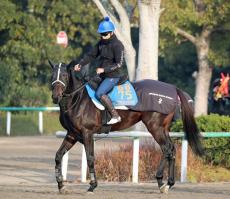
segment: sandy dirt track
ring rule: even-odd
[[[222,183],[208,183],[196,184],[184,183],[186,184],[177,183],[173,189],[166,195],[160,194],[156,183],[142,183],[138,184],[124,183],[110,183],[100,182],[98,187],[93,195],[90,195],[86,193],[89,184],[83,184],[78,182],[80,178],[80,169],[81,145],[77,144],[71,151],[70,156],[68,178],[69,182],[66,186],[69,193],[65,195],[59,195],[54,175],[54,156],[62,141],[61,139],[58,139],[53,136],[38,136],[36,137],[0,137],[0,199],[30,199],[41,198],[52,199],[61,198],[70,199],[74,198],[113,199],[148,199],[152,198],[189,199],[230,199],[230,182]],[[96,151],[106,148],[110,145],[115,148],[121,143],[117,141],[106,140],[99,140],[96,145]]]

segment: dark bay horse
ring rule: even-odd
[[[78,72],[74,72],[71,64],[67,65],[61,63],[57,65],[54,65],[50,62],[53,69],[52,74],[52,98],[54,103],[60,105],[60,121],[63,127],[67,130],[67,134],[56,154],[55,160],[56,164],[55,169],[56,179],[60,193],[64,193],[64,188],[61,166],[62,158],[65,153],[77,142],[84,144],[90,176],[90,186],[87,192],[92,192],[97,187],[97,183],[94,165],[94,147],[93,134],[100,132],[102,125],[101,116],[101,111],[95,107],[95,106],[88,95],[85,87],[85,83],[81,77],[76,77]],[[175,148],[169,136],[169,128],[174,115],[174,111],[166,115],[158,112],[141,112],[129,110],[118,110],[119,114],[123,120],[119,123],[112,125],[111,131],[117,131],[128,128],[140,121],[144,123],[148,130],[156,141],[160,146],[163,154],[156,175],[159,188],[162,193],[166,192],[175,184]],[[190,146],[195,154],[200,156],[203,154],[203,150],[198,129],[194,118],[192,108],[181,90],[177,89],[177,93],[181,102],[182,118],[185,132]],[[163,170],[168,162],[168,178],[167,183],[163,184]]]

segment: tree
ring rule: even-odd
[[[137,80],[144,79],[158,79],[158,53],[159,31],[159,21],[160,15],[162,11],[160,7],[161,0],[138,0],[139,16],[140,20],[139,31],[139,42],[138,61],[138,65],[136,75],[137,73],[136,78]]]
[[[0,19],[1,22],[0,27],[0,77],[0,103],[7,106],[7,102],[11,99],[11,92],[14,93],[17,87],[17,83],[20,82],[21,78],[21,74],[17,72],[19,69],[17,60],[13,59],[12,60],[10,55],[9,57],[6,50],[6,46],[8,42],[8,38],[12,35],[13,35],[13,31],[11,29],[11,24],[18,20],[20,17],[20,13],[17,13],[16,9],[16,5],[8,1],[1,1],[0,4],[0,8],[1,12]],[[17,30],[18,34],[19,34],[20,30]]]
[[[230,14],[230,4],[223,0],[201,0],[187,1],[173,0],[175,1],[163,0],[163,7],[166,9],[162,16],[161,25],[162,30],[166,31],[170,31],[176,36],[176,40],[181,41],[185,39],[191,42],[196,48],[197,55],[198,71],[196,79],[195,107],[195,114],[196,116],[204,114],[207,114],[208,104],[208,94],[212,73],[212,69],[213,65],[210,63],[217,63],[218,57],[218,50],[213,45],[213,41],[215,40],[216,32],[221,31],[226,31],[227,24],[229,24]]]
[[[44,0],[40,1],[32,0],[17,1],[13,0],[2,0],[0,3],[0,18],[1,22],[0,27],[0,75],[0,104],[9,105],[33,105],[31,101],[24,99],[20,100],[27,89],[33,95],[39,91],[44,91],[46,94],[46,98],[40,95],[40,100],[39,104],[37,103],[38,99],[34,101],[34,105],[42,105],[47,104],[50,97],[47,85],[49,81],[50,68],[47,60],[51,59],[55,62],[63,62],[67,63],[80,56],[83,50],[89,48],[92,44],[96,42],[98,35],[95,30],[100,17],[95,8],[95,5],[91,2],[86,2],[83,0],[65,0],[61,1],[51,0]],[[69,38],[69,46],[65,49],[56,44],[56,34],[62,30],[66,31]]]

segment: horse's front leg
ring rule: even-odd
[[[58,184],[58,188],[60,193],[64,193],[65,191],[63,182],[62,167],[62,159],[65,153],[68,152],[77,141],[76,136],[70,135],[72,134],[67,133],[67,134],[62,143],[56,154],[55,161],[56,162],[55,169],[56,180]]]
[[[90,175],[90,186],[88,190],[88,192],[92,193],[97,186],[97,182],[96,177],[94,165],[94,145],[93,134],[86,132],[88,133],[83,133],[83,140],[86,153],[87,161],[88,166]]]

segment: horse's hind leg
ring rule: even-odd
[[[175,160],[176,150],[174,145],[170,138],[171,137],[168,137],[169,143],[168,149],[169,149],[168,153],[168,157],[167,157],[169,164],[168,177],[168,181],[167,185],[168,184],[170,188],[175,184]]]
[[[67,133],[67,134],[62,143],[56,154],[55,159],[56,164],[55,166],[55,170],[56,180],[58,184],[58,188],[60,193],[64,193],[63,175],[62,174],[62,159],[65,153],[68,152],[77,141],[76,137],[72,135]]]
[[[163,193],[167,193],[169,188],[171,188],[175,183],[175,148],[170,138],[170,137],[165,134],[164,135],[164,130],[165,129],[161,128],[156,132],[160,133],[161,132],[163,136],[160,137],[166,137],[163,139],[161,138],[159,141],[158,136],[156,136],[154,137],[160,146],[163,154],[158,168],[156,173],[156,177],[160,191]],[[164,169],[167,164],[168,162],[168,180],[167,184],[165,184],[163,183],[163,179]]]
[[[167,161],[168,163],[168,180],[167,184],[163,184],[163,180],[162,182],[163,176],[163,171],[164,169],[162,167],[163,164],[160,163],[160,165],[157,171],[156,176],[158,183],[159,188],[162,193],[167,193],[169,188],[171,188],[175,183],[175,149],[174,145],[171,140],[169,136],[166,135],[165,140],[166,138],[166,140],[165,144],[161,145],[161,149],[163,153],[162,160],[164,163],[165,165]]]
[[[167,193],[169,188],[175,183],[174,175],[175,161],[175,149],[173,143],[172,143],[167,131],[167,127],[168,122],[164,122],[172,118],[167,118],[170,116],[166,116],[158,113],[147,113],[142,116],[142,120],[146,126],[148,130],[152,135],[156,141],[160,146],[163,154],[158,168],[156,173],[156,177],[160,191],[163,193]],[[166,184],[163,183],[163,179],[164,169],[167,163],[168,161],[169,168],[169,172],[168,183]]]
[[[167,162],[167,160],[164,155],[164,153],[161,158],[161,160],[156,173],[156,177],[158,185],[158,187],[161,189],[162,188],[164,184],[163,181],[163,177],[165,166]]]
[[[156,173],[156,177],[158,185],[159,188],[161,193],[167,193],[170,186],[168,184],[164,184],[163,182],[163,178],[165,166],[166,166],[168,162],[168,166],[172,164],[169,163],[169,158],[171,155],[171,149],[170,144],[167,137],[164,133],[164,129],[165,128],[161,127],[155,131],[154,137],[157,143],[159,144],[163,154],[162,155],[161,160]],[[171,173],[169,168],[169,178],[167,179],[173,179],[173,177],[170,177]],[[171,165],[170,167],[172,167]]]

